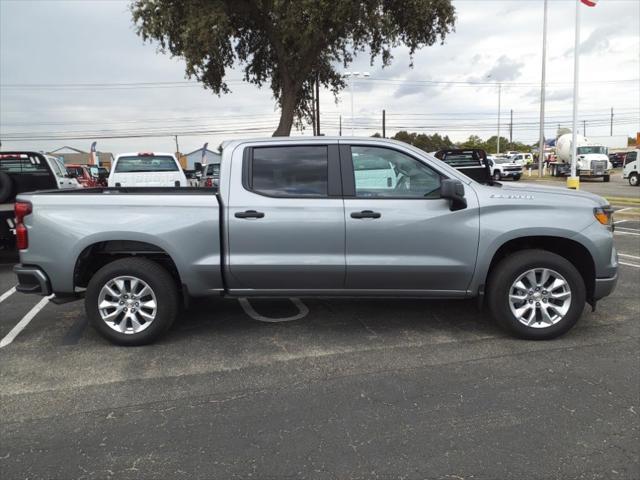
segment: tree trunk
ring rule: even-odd
[[[281,115],[278,127],[272,136],[290,136],[291,129],[293,124],[295,106],[297,102],[296,90],[292,85],[287,85],[283,88],[281,106]]]

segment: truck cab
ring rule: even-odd
[[[640,186],[640,149],[636,149],[632,151],[627,153],[623,170],[623,178],[628,180],[629,184],[632,186]]]

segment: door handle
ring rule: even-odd
[[[353,212],[351,213],[351,217],[355,219],[361,219],[368,218],[377,219],[381,217],[381,213],[372,211],[370,210],[365,210],[363,211],[357,212]]]
[[[254,210],[247,210],[247,211],[235,213],[235,217],[238,218],[262,218],[266,215],[262,212],[261,212]]]

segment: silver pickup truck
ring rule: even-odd
[[[550,339],[567,331],[577,322],[584,308],[611,293],[617,281],[617,254],[613,244],[612,210],[603,198],[584,192],[522,184],[481,185],[445,163],[409,145],[388,140],[364,138],[301,137],[234,141],[224,146],[219,190],[191,188],[114,188],[40,192],[19,195],[16,205],[17,233],[21,263],[14,268],[19,280],[18,291],[54,296],[54,301],[62,302],[84,296],[87,317],[100,333],[117,344],[134,345],[152,342],[169,329],[179,309],[191,297],[218,295],[238,297],[261,296],[345,296],[459,298],[477,297],[480,304],[487,305],[498,322],[518,336],[531,339]]]

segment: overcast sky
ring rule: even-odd
[[[146,44],[135,34],[126,0],[30,1],[0,0],[0,137],[3,149],[51,150],[67,144],[87,151],[92,140],[54,140],[6,141],[8,135],[45,136],[81,136],[159,133],[166,136],[152,138],[98,139],[98,150],[115,152],[148,150],[175,151],[174,139],[168,133],[213,131],[206,135],[179,135],[180,151],[188,152],[208,141],[212,148],[228,138],[271,135],[279,118],[270,91],[241,83],[239,71],[229,71],[232,93],[219,97],[195,84],[186,83],[183,61],[157,53],[156,45]],[[510,109],[514,111],[513,139],[533,143],[538,136],[543,0],[456,0],[457,28],[442,44],[418,51],[411,70],[406,49],[396,49],[392,66],[382,70],[379,63],[369,66],[368,56],[359,57],[350,70],[370,73],[370,79],[354,82],[355,135],[370,135],[380,130],[382,108],[387,111],[388,136],[400,129],[449,135],[456,141],[475,133],[486,139],[497,132],[498,88],[494,85],[476,86],[464,82],[503,82],[501,134],[508,137]],[[640,0],[601,0],[596,8],[582,7],[581,81],[580,92],[580,132],[586,119],[586,135],[608,135],[610,107],[614,108],[614,134],[634,136],[640,125]],[[571,117],[573,68],[574,0],[549,0],[547,121],[546,136],[553,137],[559,122],[566,126]],[[321,92],[322,133],[337,134],[340,114],[345,135],[351,132],[351,102],[348,88],[337,101],[327,92]],[[177,82],[169,85],[139,85],[152,82]]]

